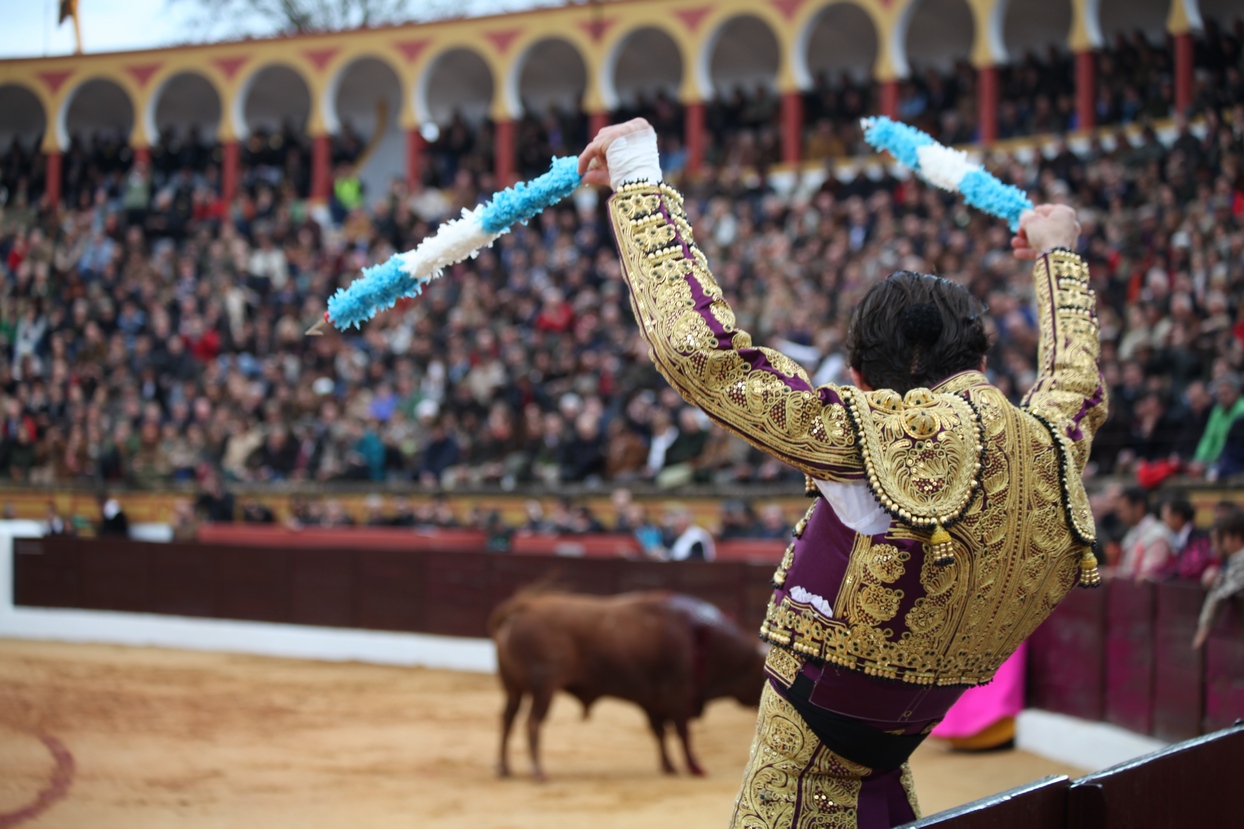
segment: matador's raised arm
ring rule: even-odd
[[[1100,335],[1095,296],[1090,287],[1087,263],[1075,252],[1056,248],[1038,257],[1033,270],[1040,329],[1038,378],[1023,404],[1026,409],[1052,426],[1070,446],[1077,474],[1082,472],[1088,460],[1093,436],[1107,416],[1107,392],[1099,370]]]
[[[625,276],[630,286],[632,305],[655,364],[673,387],[720,425],[768,453],[818,479],[843,481],[863,478],[864,470],[846,407],[846,399],[835,385],[813,386],[804,370],[789,357],[772,349],[754,346],[749,335],[735,326],[735,317],[694,241],[680,195],[667,185],[650,182],[625,184],[611,197],[609,210]]]

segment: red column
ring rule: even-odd
[[[331,156],[331,138],[327,135],[318,135],[313,137],[312,152],[312,173],[310,199],[321,201],[327,201],[331,193],[332,185]]]
[[[704,159],[705,117],[704,106],[702,102],[695,102],[686,104],[684,117],[685,135],[685,142],[687,155],[686,172],[690,175],[696,175],[701,171]]]
[[[977,87],[978,107],[977,115],[980,141],[984,143],[991,143],[997,140],[998,134],[998,75],[996,66],[986,66],[978,69]]]
[[[782,160],[784,164],[793,165],[799,165],[802,156],[803,122],[803,103],[801,94],[797,91],[783,93],[781,100],[781,122]]]
[[[591,113],[589,117],[588,134],[587,138],[589,142],[603,129],[609,125],[609,116],[608,112],[598,111]]]
[[[897,117],[899,90],[899,84],[898,80],[890,80],[884,82],[880,85],[879,106],[880,114],[893,118]]]
[[[134,160],[135,164],[140,162],[146,165],[150,165],[150,149],[146,146],[138,146],[133,148]]]
[[[1095,52],[1091,49],[1076,53],[1075,77],[1078,126],[1079,130],[1092,130],[1095,126],[1096,84],[1096,71]]]
[[[59,205],[61,193],[62,165],[62,154],[57,150],[46,154],[46,174],[45,192],[50,204],[54,208]]]
[[[1193,102],[1194,88],[1194,46],[1191,32],[1175,35],[1174,42],[1175,74],[1175,111],[1185,116]]]
[[[231,140],[223,143],[222,148],[221,190],[222,200],[227,203],[232,201],[237,193],[239,177],[240,159],[240,143],[236,140]]]
[[[516,180],[516,159],[515,124],[511,119],[497,121],[496,126],[494,153],[494,174],[500,186],[508,186]]]
[[[406,179],[408,186],[415,187],[421,180],[423,165],[423,153],[426,146],[426,142],[418,128],[407,130],[406,139]]]

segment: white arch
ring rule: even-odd
[[[615,39],[603,59],[597,85],[603,107],[608,111],[616,110],[621,104],[617,83],[618,63],[626,48],[636,36],[646,33],[655,33],[667,39],[674,49],[678,62],[678,78],[674,81],[676,97],[681,86],[686,70],[686,59],[679,47],[677,39],[665,28],[654,24],[644,23],[636,26]]]
[[[229,108],[230,115],[237,140],[244,141],[249,137],[249,127],[245,118],[246,105],[256,82],[267,70],[281,68],[289,70],[302,84],[307,95],[309,106],[314,110],[315,104],[311,85],[295,65],[279,60],[275,60],[261,65],[254,69],[238,87]],[[308,112],[308,119],[314,113]]]
[[[448,47],[429,60],[420,76],[416,80],[412,90],[412,102],[416,119],[419,124],[431,124],[436,122],[431,110],[429,99],[430,85],[437,70],[446,59],[451,59],[459,55],[474,59],[485,71],[489,86],[489,108],[496,95],[497,81],[487,61],[474,49],[465,45],[457,44]]]
[[[986,22],[986,34],[991,56],[995,63],[1000,64],[1008,62],[1012,58],[1006,38],[1006,23],[1013,4],[1014,0],[997,0]],[[1069,16],[1068,29],[1061,34],[1060,45],[1067,46],[1070,42],[1075,25],[1076,10],[1074,0],[1051,0],[1057,3],[1065,3]]]
[[[341,130],[340,118],[337,109],[337,99],[343,79],[359,64],[370,61],[382,66],[390,72],[398,87],[398,106],[401,106],[403,97],[402,76],[387,60],[375,55],[359,55],[340,67],[325,86],[320,99],[320,114],[325,133],[329,135],[335,135]],[[400,113],[394,113],[394,117],[400,117]]]
[[[921,8],[931,0],[911,0],[904,8],[891,30],[890,48],[891,60],[896,76],[900,78],[908,78],[911,72],[907,44],[911,23],[917,12]],[[966,0],[960,0],[967,11],[972,24],[977,25],[971,3]],[[975,32],[969,34],[969,50],[962,55],[965,59],[970,57],[971,42]]]
[[[831,0],[825,3],[812,15],[808,17],[803,27],[797,32],[792,52],[789,56],[791,69],[798,88],[802,90],[810,90],[815,82],[809,65],[808,56],[813,35],[823,17],[837,6],[847,6],[856,9],[868,23],[875,43],[873,59],[874,65],[882,45],[880,34],[872,17],[856,0]],[[867,67],[867,73],[871,76],[873,66]]]
[[[217,89],[206,76],[192,69],[186,69],[172,74],[163,79],[159,85],[148,98],[141,116],[144,133],[150,142],[155,142],[159,136],[158,124],[156,122],[156,116],[159,105],[165,93],[172,83],[183,77],[195,77],[204,81],[215,97],[220,113],[220,118],[224,117],[224,104]],[[219,123],[216,129],[219,133]]]
[[[27,103],[32,102],[37,106],[39,126],[34,128],[36,137],[39,132],[45,133],[49,126],[48,114],[41,100],[34,90],[22,83],[15,81],[0,82],[0,98],[8,97],[8,91],[12,89],[19,98],[28,98]],[[8,108],[15,103],[10,101],[4,110],[6,117],[0,127],[0,151],[7,150],[10,141],[21,136],[22,132],[21,125],[16,124],[13,115],[13,109]],[[33,150],[37,152],[39,148],[37,140],[32,145]]]
[[[587,61],[572,41],[556,35],[551,35],[532,42],[510,66],[510,70],[502,83],[502,93],[506,108],[513,118],[519,118],[526,114],[521,92],[523,76],[533,54],[542,47],[554,45],[565,45],[578,60],[583,74],[584,88],[586,94],[590,71]]]
[[[712,72],[713,59],[723,34],[728,27],[739,21],[753,21],[761,26],[773,40],[777,47],[778,66],[774,68],[773,79],[776,86],[777,75],[781,70],[781,41],[778,35],[764,18],[754,14],[740,13],[720,22],[705,40],[695,62],[694,69],[695,84],[701,100],[710,100],[714,94],[714,86]]]
[[[130,109],[129,128],[129,133],[124,136],[125,142],[129,142],[136,122],[137,110],[129,93],[121,83],[110,77],[97,75],[84,78],[76,84],[72,88],[64,98],[55,118],[54,128],[58,145],[63,149],[68,149],[70,142],[70,137],[68,132],[67,119],[71,108],[84,88],[93,83],[107,84],[117,89],[125,99]]]

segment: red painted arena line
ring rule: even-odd
[[[70,751],[54,736],[37,735],[54,758],[56,765],[48,785],[31,804],[16,811],[0,815],[0,829],[9,829],[38,816],[65,797],[71,787],[75,770],[75,761]]]

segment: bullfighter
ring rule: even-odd
[[[757,731],[732,819],[732,827],[892,827],[920,815],[907,760],[965,689],[991,681],[995,672],[1078,581],[1086,587],[1100,582],[1091,548],[1096,534],[1081,476],[1095,431],[1107,416],[1106,393],[1098,371],[1099,330],[1086,262],[1074,252],[1081,231],[1072,208],[1045,204],[1024,215],[1012,245],[1017,258],[1034,260],[1033,277],[1040,324],[1039,376],[1020,407],[1012,404],[985,376],[986,312],[961,285],[934,276],[900,271],[872,286],[854,311],[845,345],[853,385],[813,385],[798,364],[775,350],[756,346],[736,320],[693,237],[680,194],[662,181],[655,132],[640,119],[603,129],[579,157],[587,183],[613,186],[609,211],[635,314],[657,367],[675,388],[719,425],[805,473],[814,504],[794,529],[794,538],[774,576],[775,589],[760,634],[770,644]]]

